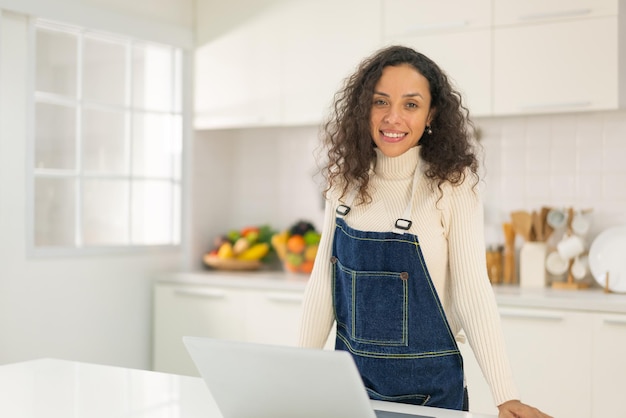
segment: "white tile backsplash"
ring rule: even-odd
[[[593,209],[590,239],[609,226],[626,223],[626,111],[477,119],[475,123],[481,130],[482,158],[484,162],[482,187],[485,205],[486,242],[491,243],[502,239],[501,224],[509,219],[509,212],[520,209],[533,210],[545,206],[572,206],[576,209]],[[320,224],[323,216],[319,180],[315,179],[316,168],[315,153],[318,142],[318,128],[310,127],[265,128],[198,132],[193,159],[195,165],[193,184],[193,234],[204,234],[202,239],[196,237],[195,242],[207,242],[207,237],[222,229],[255,223],[268,222],[282,228],[303,217]],[[210,164],[220,169],[213,170],[205,165]]]
[[[483,134],[486,192],[484,196],[486,211],[486,228],[495,230],[511,211],[519,209],[532,210],[545,206],[571,206],[577,209],[593,209],[590,239],[609,226],[626,223],[626,111],[605,112],[478,119],[477,123]]]

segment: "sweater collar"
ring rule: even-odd
[[[394,157],[389,157],[385,155],[377,148],[375,148],[376,156],[377,160],[376,161],[375,174],[385,178],[398,179],[409,177],[414,175],[416,167],[419,163],[419,147],[416,146],[411,148],[401,155]]]

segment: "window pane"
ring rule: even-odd
[[[75,182],[71,179],[52,179],[40,178],[35,180],[35,226],[34,230],[35,238],[35,245],[40,246],[75,246]]]
[[[84,171],[114,174],[120,174],[127,173],[127,169],[125,123],[125,113],[123,112],[89,109],[84,109],[83,114],[83,140],[82,145],[83,165]]]
[[[182,196],[181,185],[177,183],[173,187],[173,216],[172,220],[173,224],[172,239],[172,244],[179,244],[181,241],[181,224],[179,221],[182,216],[182,208],[181,204],[182,200]]]
[[[83,97],[85,101],[117,105],[126,105],[126,49],[125,44],[111,41],[91,38],[85,38],[84,42],[83,61]]]
[[[44,29],[38,29],[36,33],[36,89],[39,91],[59,94],[75,98],[77,89],[77,36],[69,33],[49,31]]]
[[[136,244],[167,244],[171,243],[173,212],[173,195],[171,182],[166,181],[135,181],[133,184],[132,215],[133,224],[132,229],[132,241]]]
[[[174,53],[174,89],[173,93],[174,95],[173,100],[174,104],[173,107],[173,111],[178,113],[182,113],[182,87],[183,73],[182,75],[183,64],[182,60],[183,58],[182,51],[178,48]]]
[[[163,111],[171,111],[173,107],[173,57],[171,48],[142,43],[134,46],[133,51],[133,104],[134,108]]]
[[[174,169],[179,170],[179,163],[181,150],[182,134],[181,118],[168,115],[156,114],[136,113],[134,117],[133,134],[133,174],[138,176],[171,177]]]
[[[84,180],[83,187],[83,217],[82,221],[83,241],[86,246],[93,245],[113,245],[128,244],[129,225],[128,220],[128,182],[116,180],[90,180]]]
[[[37,103],[35,107],[35,168],[64,169],[74,169],[76,157],[76,143],[75,139],[76,125],[76,109],[58,105],[41,103]]]

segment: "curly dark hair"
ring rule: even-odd
[[[478,161],[473,149],[472,134],[474,127],[469,117],[469,112],[462,102],[461,96],[452,86],[447,76],[436,63],[424,55],[410,48],[402,46],[389,46],[378,51],[370,57],[361,62],[354,74],[345,79],[343,88],[335,94],[334,101],[329,118],[322,126],[321,137],[328,159],[322,172],[327,182],[326,193],[335,186],[341,187],[341,197],[345,196],[349,188],[357,184],[359,201],[364,202],[371,200],[368,190],[370,168],[376,161],[375,145],[370,132],[370,115],[374,89],[385,67],[407,64],[413,67],[428,80],[431,96],[431,109],[435,109],[431,124],[432,134],[425,133],[418,142],[421,157],[427,164],[425,174],[440,190],[443,183],[459,184],[464,180],[467,167],[475,174],[478,182]]]

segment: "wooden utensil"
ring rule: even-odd
[[[512,284],[516,283],[515,252],[515,240],[516,234],[512,223],[503,223],[503,228],[505,243],[503,254],[504,259],[503,264],[504,264],[503,271],[503,284]]]
[[[543,241],[547,241],[553,231],[553,229],[547,222],[547,216],[551,209],[550,207],[542,207],[540,213],[540,218],[542,226],[542,229]]]
[[[511,215],[512,226],[515,234],[519,235],[527,242],[531,241],[532,219],[531,214],[525,211],[513,211]]]
[[[532,230],[531,239],[534,239],[535,241],[542,242],[544,241],[543,230],[543,224],[541,220],[541,214],[537,211],[533,210],[531,214],[532,222]]]

